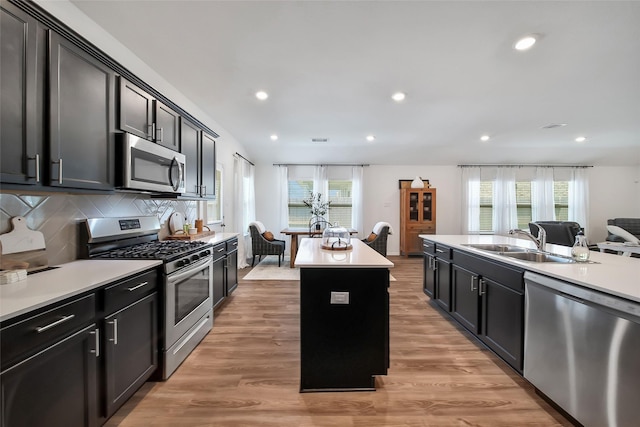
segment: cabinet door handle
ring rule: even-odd
[[[161,143],[163,142],[163,134],[164,136],[163,128],[159,128],[157,129],[160,133],[160,138],[155,141]]]
[[[147,129],[146,136],[152,138],[150,139],[154,139],[154,131],[153,124],[149,124],[148,126],[147,124],[148,131]]]
[[[53,164],[57,164],[59,165],[58,172],[58,183],[61,184],[63,183],[63,159],[59,157],[58,161],[54,161],[50,162]]]
[[[40,155],[36,153],[34,157],[28,157],[29,160],[35,160],[35,180],[36,182],[40,182],[41,177],[40,176]]]
[[[480,279],[479,284],[479,295],[481,296],[485,294],[486,292],[486,284],[484,279]]]
[[[144,286],[148,285],[148,283],[149,282],[145,281],[133,287],[129,288],[127,288],[127,291],[131,292],[136,290]]]
[[[100,356],[100,338],[99,329],[97,328],[92,332],[89,333],[95,336],[95,349],[90,351],[91,353],[95,353],[96,358]]]
[[[74,318],[76,316],[72,314],[73,315],[64,316],[58,320],[51,323],[47,325],[40,327],[36,327],[35,329],[37,333],[41,333],[59,325],[68,321]]]
[[[204,186],[201,186],[201,194],[202,196],[206,196],[207,194],[206,188],[208,187]]]
[[[156,123],[154,123],[156,122],[152,123],[152,139],[155,140],[156,140]]]
[[[470,285],[471,283],[471,292],[477,291],[475,290],[478,289],[474,286],[476,281],[478,277],[476,276],[471,276]]]
[[[108,340],[111,341],[116,345],[118,344],[118,327],[117,318],[114,318],[112,322],[108,322],[111,323],[113,326],[113,338],[111,339]]]

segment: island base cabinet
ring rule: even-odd
[[[386,375],[389,364],[389,299],[388,291],[389,269],[302,268],[301,273],[300,315],[301,321],[301,392],[326,391],[352,391],[375,390],[375,375]]]
[[[46,427],[93,426],[97,425],[97,366],[96,325],[91,325],[51,346],[7,370],[0,375],[1,391],[1,426],[6,427]]]
[[[479,298],[478,293],[479,277],[471,272],[454,265],[452,272],[453,301],[452,308],[452,315],[466,328],[475,334],[479,333]]]
[[[521,373],[523,369],[524,318],[524,295],[487,278],[482,278],[482,315],[480,339],[489,347],[512,366]]]
[[[435,270],[435,295],[436,303],[442,307],[445,311],[451,311],[451,263],[436,257],[434,258]]]

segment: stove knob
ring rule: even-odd
[[[184,259],[177,261],[178,268],[179,267],[183,267],[190,263],[188,259]]]
[[[211,254],[211,251],[209,250],[207,250],[200,253],[201,258],[202,257],[205,257]]]
[[[200,259],[200,255],[196,254],[194,254],[191,258],[191,260],[195,262],[196,261],[199,259]]]

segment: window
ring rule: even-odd
[[[303,200],[307,198],[313,189],[313,180],[288,180],[288,204],[289,222],[288,226],[292,228],[305,228],[309,226],[310,213],[308,207],[304,205]]]
[[[528,223],[532,221],[532,210],[531,181],[516,181],[516,204],[518,223],[518,228],[525,229],[529,229]],[[481,181],[480,186],[480,232],[493,233],[493,201],[494,181]],[[568,202],[569,198],[568,193],[569,181],[554,181],[554,205],[556,220],[563,221],[568,221]]]
[[[352,227],[352,180],[328,180],[328,199],[331,203],[325,219],[333,224],[337,223],[341,226],[349,228]],[[313,179],[294,179],[288,181],[288,204],[289,222],[288,226],[292,228],[305,228],[309,226],[309,222],[311,215],[308,207],[304,205],[303,200],[308,198],[313,189]],[[327,200],[327,196],[323,194],[323,200]]]
[[[223,168],[221,164],[216,164],[215,181],[215,188],[216,200],[208,200],[206,203],[206,224],[223,223]]]

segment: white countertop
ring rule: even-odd
[[[640,258],[632,258],[590,250],[590,260],[596,263],[538,263],[519,260],[468,247],[462,244],[485,243],[503,243],[521,246],[535,249],[535,245],[530,240],[494,235],[420,235],[421,238],[479,255],[505,263],[518,266],[527,270],[545,275],[631,300],[640,302]],[[564,246],[547,244],[546,250],[553,253],[570,256],[571,248]]]
[[[302,238],[295,260],[295,267],[306,268],[392,268],[394,264],[376,251],[358,239],[351,239],[352,248],[347,250],[329,250],[321,248],[322,238]]]
[[[204,237],[203,237],[196,240],[202,241],[213,244],[214,245],[239,236],[239,233],[222,233],[216,232],[215,234],[210,236]]]
[[[58,265],[59,268],[30,275],[25,280],[0,286],[0,321],[4,321],[22,314],[45,306],[127,277],[162,264],[159,260],[78,260],[69,263]]]

